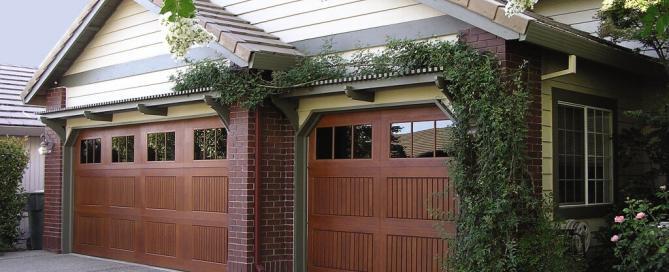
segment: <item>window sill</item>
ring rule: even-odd
[[[607,204],[584,205],[564,206],[559,206],[556,210],[556,214],[559,218],[564,219],[575,219],[596,218],[605,216],[606,214],[610,212],[613,204]]]

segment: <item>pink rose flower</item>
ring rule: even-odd
[[[640,212],[636,214],[635,219],[640,220],[644,219],[646,216],[646,214],[642,212]]]
[[[614,222],[617,223],[621,223],[625,220],[624,217],[625,216],[615,216],[614,218]]]
[[[619,235],[613,235],[610,240],[612,241],[610,242],[614,242],[614,243],[619,241],[620,237]]]

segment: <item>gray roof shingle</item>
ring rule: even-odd
[[[36,70],[31,68],[4,65],[0,65],[0,126],[44,127],[42,122],[38,120],[37,113],[43,111],[42,107],[27,105],[23,104],[20,95],[21,92]]]

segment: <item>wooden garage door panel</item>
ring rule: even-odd
[[[316,159],[316,129],[310,135],[308,189],[308,271],[439,271],[441,260],[447,253],[447,244],[434,224],[441,224],[437,213],[430,212],[435,210],[451,213],[455,211],[454,191],[450,182],[444,158],[418,158],[396,159],[390,158],[390,124],[401,122],[445,120],[444,114],[435,107],[418,108],[335,114],[324,116],[315,127],[320,128],[367,124],[372,126],[372,157],[368,159]],[[449,232],[454,231],[453,224],[447,222],[442,226]]]
[[[218,118],[211,118],[167,122],[144,125],[84,130],[79,135],[75,146],[74,213],[74,251],[83,254],[191,271],[225,271],[227,262],[228,219],[227,215],[228,183],[227,160],[197,161],[193,159],[193,129],[223,127]],[[175,161],[146,162],[146,132],[175,131]],[[134,163],[111,163],[111,137],[134,135]],[[101,139],[101,163],[79,164],[79,140],[92,139]]]

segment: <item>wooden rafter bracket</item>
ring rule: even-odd
[[[146,106],[145,104],[138,104],[137,106],[137,110],[142,113],[146,115],[150,115],[167,116],[168,112],[168,108],[164,107]]]
[[[223,122],[226,129],[229,130],[230,118],[230,112],[228,107],[222,104],[215,98],[210,95],[206,95],[205,97],[204,95],[204,102],[217,113],[222,122]]]
[[[111,122],[113,119],[113,114],[111,113],[94,113],[91,111],[84,111],[84,117],[89,120],[96,121],[100,121]]]
[[[299,120],[297,111],[298,105],[298,100],[294,99],[289,99],[281,98],[277,96],[271,96],[270,99],[273,105],[277,107],[286,117],[296,131],[299,127]]]
[[[435,85],[436,87],[441,90],[442,93],[450,100],[452,100],[452,96],[448,89],[449,86],[451,82],[450,80],[441,75],[437,75],[439,76],[435,76],[435,81],[434,79]]]
[[[62,141],[66,140],[65,139],[66,133],[65,125],[66,127],[66,121],[62,119],[51,119],[44,117],[40,117],[40,121],[55,132],[61,140]]]
[[[346,96],[354,100],[361,101],[370,102],[374,102],[375,98],[375,93],[370,91],[361,90],[357,90],[355,89],[351,86],[346,86],[345,88],[345,92]]]

